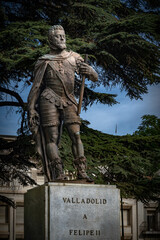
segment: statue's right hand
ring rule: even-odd
[[[29,119],[29,124],[30,130],[34,133],[36,133],[38,131],[38,127],[40,122],[39,120],[39,116],[38,112],[34,109],[30,109],[28,113],[29,116],[28,121]]]

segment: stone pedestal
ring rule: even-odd
[[[115,186],[107,185],[81,184],[51,182],[45,185],[29,190],[25,195],[25,240],[97,240],[120,240],[120,205],[119,190]]]

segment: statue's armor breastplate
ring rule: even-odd
[[[53,64],[54,68],[54,69],[48,64],[45,74],[44,78],[44,82],[45,86],[50,88],[58,95],[62,97],[66,97],[66,93],[64,89],[64,84],[68,93],[70,94],[74,92],[74,85],[75,71],[75,67],[77,66],[72,65],[67,59],[63,61],[53,61],[51,65]],[[57,70],[59,74],[62,80],[62,81],[59,78],[56,73]],[[61,82],[63,81],[63,83]]]

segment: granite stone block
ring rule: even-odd
[[[30,190],[25,194],[25,240],[73,240],[120,240],[120,204],[119,191],[115,186],[107,185],[81,184],[59,183],[51,182],[47,184]]]

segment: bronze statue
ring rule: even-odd
[[[86,64],[81,56],[75,52],[66,50],[66,42],[64,28],[60,25],[54,25],[49,30],[48,38],[50,49],[50,54],[47,54],[39,58],[35,66],[33,85],[29,94],[28,101],[28,120],[30,129],[34,135],[37,143],[37,149],[43,160],[44,171],[49,181],[58,180],[64,180],[65,176],[63,173],[63,164],[58,152],[58,146],[62,123],[65,124],[72,142],[72,150],[74,158],[74,164],[77,169],[77,175],[78,179],[86,179],[87,181],[91,181],[86,172],[86,159],[84,155],[84,151],[80,136],[80,118],[77,112],[77,103],[74,96],[74,88],[75,72],[79,74],[86,75],[91,81],[98,81],[98,74],[87,64]]]

